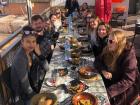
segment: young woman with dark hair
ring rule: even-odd
[[[14,58],[13,63],[11,69],[11,78],[12,86],[15,98],[15,100],[16,102],[21,101],[23,101],[24,105],[30,105],[29,102],[31,98],[35,93],[35,92],[32,88],[30,83],[29,76],[30,69],[32,65],[33,61],[32,60],[31,52],[32,54],[35,49],[36,45],[36,37],[33,31],[30,27],[27,26],[23,28],[23,35],[21,41],[21,45],[16,54]]]
[[[96,58],[98,56],[102,53],[103,48],[107,45],[108,37],[110,33],[111,29],[109,25],[104,23],[105,22],[101,22],[98,26],[96,30],[96,32],[95,36],[91,36],[91,43],[93,52]]]

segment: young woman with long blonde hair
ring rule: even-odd
[[[95,67],[98,69],[102,76],[106,87],[107,89],[108,95],[110,99],[111,103],[111,105],[130,105],[130,104],[137,95],[139,91],[139,78],[140,78],[138,70],[136,57],[134,47],[133,48],[132,44],[128,43],[125,35],[124,32],[117,30],[112,32],[108,39],[108,43],[106,47],[104,49],[102,53],[95,61]]]

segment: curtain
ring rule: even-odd
[[[117,3],[123,2],[125,0],[112,0],[112,2]]]
[[[95,10],[96,16],[97,16],[103,21],[106,23],[109,23],[110,20],[112,15],[112,10],[111,12],[112,6],[112,0],[96,0],[95,6]]]

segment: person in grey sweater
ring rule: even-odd
[[[26,31],[23,35],[21,41],[21,45],[16,54],[11,68],[11,83],[15,98],[15,102],[18,102],[20,99],[23,103],[23,105],[30,105],[29,103],[29,99],[30,100],[32,96],[36,94],[32,88],[30,84],[29,77],[30,68],[32,64],[32,58],[30,54],[34,51],[36,44],[36,38],[34,34],[33,34],[31,29],[29,27],[25,27],[23,28],[27,30]],[[16,105],[20,105],[22,104],[18,104]]]

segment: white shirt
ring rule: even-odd
[[[56,31],[60,30],[59,29],[62,25],[62,24],[61,20],[57,20],[54,22],[55,30]]]

